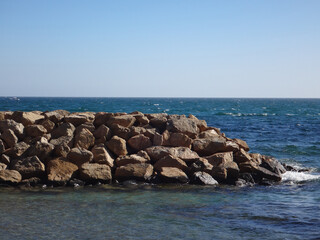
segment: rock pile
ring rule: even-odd
[[[249,153],[249,147],[245,141],[238,139],[231,139],[227,137],[216,128],[207,126],[207,122],[198,119],[194,116],[160,114],[144,114],[140,112],[127,113],[108,113],[104,112],[94,113],[90,112],[72,113],[62,110],[47,112],[23,112],[19,111],[11,112],[0,112],[0,183],[13,184],[42,184],[63,185],[74,182],[81,183],[108,183],[135,180],[156,183],[185,183],[214,185],[219,183],[236,184],[277,182],[281,180],[281,174],[285,172],[284,167],[275,159],[255,153]]]

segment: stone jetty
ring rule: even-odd
[[[250,153],[248,144],[243,140],[227,138],[218,128],[208,126],[204,120],[200,120],[192,115],[169,115],[165,113],[149,114],[144,114],[140,112],[127,113],[87,112],[76,112],[72,113],[62,110],[42,112],[38,111],[28,112],[17,111],[13,112],[0,112],[0,185],[31,185],[43,184],[57,186],[74,184],[119,183],[129,180],[139,181],[157,184],[165,183],[200,184],[205,185],[228,184],[240,185],[253,184],[270,184],[281,181],[281,174],[286,171],[283,165],[273,158],[256,153]]]

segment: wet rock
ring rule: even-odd
[[[63,158],[58,158],[52,160],[48,162],[46,170],[47,170],[48,177],[48,181],[54,182],[60,184],[64,184],[72,178],[75,174],[78,169],[77,165],[67,161]]]
[[[188,171],[188,167],[186,163],[182,160],[178,158],[171,155],[166,155],[168,156],[165,156],[159,160],[154,164],[154,169],[158,171],[161,171],[161,168],[166,167],[171,167],[180,169],[185,172]]]
[[[70,123],[63,123],[58,127],[53,130],[51,134],[52,138],[52,139],[56,139],[61,137],[64,136],[73,136],[75,129],[74,125]]]
[[[10,169],[18,171],[21,175],[24,180],[25,179],[35,177],[43,178],[45,171],[45,165],[41,162],[37,156],[31,156],[33,157],[29,157],[21,159],[13,159],[10,165]]]
[[[195,138],[199,132],[199,129],[194,121],[194,120],[181,116],[170,116],[167,123],[167,130],[170,132],[174,132],[181,133],[185,134],[191,138]]]
[[[152,146],[152,143],[150,139],[144,135],[143,134],[139,134],[139,135],[134,136],[129,139],[128,142],[129,146],[135,150],[137,151],[144,150],[144,149],[149,147]]]
[[[68,154],[67,157],[68,160],[73,163],[79,167],[83,164],[88,162],[92,161],[93,157],[93,153],[86,149],[79,147],[75,147],[77,148],[72,148]]]
[[[92,148],[93,158],[93,162],[100,164],[105,164],[111,167],[115,166],[114,165],[114,160],[110,153],[108,151],[104,146],[103,143]]]
[[[159,174],[161,179],[165,182],[174,183],[185,183],[189,182],[189,179],[187,175],[180,169],[172,167],[163,167],[160,172]]]
[[[119,166],[123,166],[129,164],[136,164],[145,163],[149,163],[150,159],[148,159],[142,156],[140,156],[137,154],[133,154],[129,155],[123,156],[117,158],[116,161],[116,165]]]
[[[192,176],[191,181],[193,184],[206,185],[218,185],[218,182],[209,174],[205,172],[203,172],[197,171],[199,172],[195,172]]]
[[[96,163],[84,163],[80,168],[80,178],[87,182],[94,182],[98,181],[105,182],[109,182],[112,180],[112,176],[110,167],[108,165],[104,165]]]
[[[257,174],[263,178],[274,181],[279,182],[277,181],[281,181],[281,175],[274,173],[260,166],[259,166],[256,171]]]
[[[277,174],[278,175],[282,174],[286,172],[286,170],[280,162],[279,162],[275,159],[270,157],[264,156],[260,165],[262,167],[272,172]]]
[[[113,136],[106,144],[108,148],[109,149],[118,156],[128,155],[127,154],[126,141],[123,139],[117,136]]]
[[[139,164],[127,164],[116,168],[115,177],[116,179],[121,180],[131,179],[142,180],[149,180],[153,173],[153,167],[151,164],[145,163],[141,163]]]
[[[18,171],[14,170],[10,170],[7,169],[0,171],[0,183],[15,184],[19,183],[22,179],[21,175]]]
[[[34,137],[38,137],[43,135],[47,133],[47,131],[45,127],[41,125],[30,125],[25,128],[25,133],[26,131],[27,136]]]
[[[7,129],[1,134],[1,138],[6,144],[9,148],[13,147],[18,141],[18,138],[11,129]]]
[[[75,135],[74,143],[74,147],[81,147],[87,149],[88,149],[94,145],[95,141],[95,139],[93,135],[88,129],[85,128],[80,131],[80,132]]]
[[[216,137],[200,139],[195,139],[193,142],[193,150],[199,154],[201,156],[206,156],[211,155],[218,152],[223,152],[227,150],[226,147],[226,141],[223,137],[219,136],[214,136]]]

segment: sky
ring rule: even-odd
[[[236,0],[220,1],[208,0],[125,0],[109,1],[57,0],[53,1],[37,0],[0,0],[0,96],[127,97],[222,97],[320,98],[320,0],[264,0],[256,1]]]

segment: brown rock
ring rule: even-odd
[[[197,171],[199,172],[195,172],[192,176],[191,181],[193,184],[208,185],[218,185],[218,182],[209,174],[205,172]]]
[[[171,133],[170,136],[169,143],[170,141],[170,146],[177,147],[184,147],[191,148],[192,141],[193,140],[186,135],[187,134],[179,133]]]
[[[44,116],[36,112],[27,112],[15,111],[12,116],[12,119],[16,121],[17,122],[21,123],[25,126],[31,125],[36,123],[45,118],[44,117]]]
[[[167,155],[169,156],[166,156],[157,161],[154,165],[154,169],[158,171],[161,171],[161,168],[166,167],[171,167],[180,169],[185,172],[188,171],[188,167],[186,163],[182,160],[179,158],[175,157],[171,155]]]
[[[74,140],[73,136],[62,136],[60,137],[55,139],[51,139],[50,141],[51,145],[52,143],[55,147],[61,145],[65,145],[71,147],[74,145]]]
[[[219,135],[215,129],[209,129],[211,130],[207,130],[200,133],[198,137],[201,138],[213,138]]]
[[[38,141],[35,145],[31,145],[26,152],[26,155],[29,156],[37,156],[42,162],[46,163],[47,160],[51,157],[51,153],[52,153],[54,149],[54,145],[46,142]]]
[[[164,182],[177,183],[175,182],[183,183],[187,183],[189,180],[188,176],[180,169],[172,167],[163,167],[160,172],[159,175]]]
[[[82,180],[89,182],[101,181],[105,182],[109,181],[108,182],[112,180],[112,176],[110,167],[108,165],[104,165],[96,163],[84,163],[80,168],[80,176]]]
[[[61,137],[64,136],[73,136],[75,129],[74,125],[70,123],[63,123],[63,124],[53,130],[51,134],[52,135],[52,139],[56,139]]]
[[[246,151],[248,152],[249,150],[249,148],[246,142],[240,139],[235,139],[237,138],[233,139],[234,142],[238,144],[240,148],[242,148]]]
[[[149,124],[149,119],[145,116],[143,115],[145,114],[139,113],[141,114],[136,114],[132,115],[136,118],[136,122],[140,123],[139,124],[139,126],[143,126]]]
[[[208,127],[206,121],[204,120],[199,120],[198,118],[191,114],[189,114],[188,118],[192,119],[197,125],[198,129],[199,127],[200,132],[207,130]]]
[[[86,122],[88,123],[84,123],[80,125],[76,128],[76,133],[80,132],[81,130],[85,128],[91,132],[92,134],[95,130],[95,125],[94,127],[93,123]]]
[[[222,152],[226,151],[226,141],[223,137],[219,136],[216,136],[212,138],[199,139],[195,139],[193,142],[193,150],[199,154],[201,156],[206,156],[211,155],[218,152]]]
[[[7,165],[11,164],[10,163],[10,157],[4,154],[2,154],[0,161],[1,162]]]
[[[12,147],[18,142],[18,138],[11,129],[7,129],[2,133],[1,138],[6,144],[10,149]]]
[[[97,127],[103,124],[106,125],[109,120],[113,115],[114,117],[114,113],[99,112],[95,114],[94,126],[95,125]]]
[[[95,141],[95,139],[93,135],[89,130],[84,128],[78,133],[75,136],[74,146],[77,147],[81,147],[87,149],[88,149],[94,145]]]
[[[64,117],[70,114],[68,111],[62,110],[54,110],[56,111],[52,111],[44,113],[44,116],[51,121],[55,123],[57,123],[61,121]]]
[[[210,164],[214,167],[219,166],[217,165],[224,164],[229,162],[233,162],[233,153],[231,152],[221,152],[223,153],[218,153],[208,156],[207,156],[203,158],[207,159]]]
[[[239,151],[234,154],[234,161],[239,164],[243,162],[248,162],[252,161],[252,159],[250,155],[245,150],[241,148]]]
[[[106,144],[108,148],[109,149],[118,156],[128,155],[127,154],[126,141],[123,139],[117,136],[113,136]]]
[[[45,168],[44,164],[40,161],[38,157],[34,156],[33,157],[29,157],[21,159],[15,159],[11,162],[10,167],[13,171],[14,170],[18,171],[21,175],[23,179],[25,179],[33,177],[39,177],[41,178],[45,172]]]
[[[239,170],[238,165],[234,162],[224,162],[226,163],[221,163],[221,164],[215,167],[213,167],[211,174],[213,177],[215,179],[219,181],[227,181],[225,180],[233,181],[237,179],[239,174]]]
[[[74,175],[78,169],[77,165],[74,164],[70,162],[66,162],[64,158],[58,158],[52,160],[48,162],[47,167],[48,180],[52,182],[57,182],[55,183],[63,184],[70,180]]]
[[[226,141],[226,151],[238,152],[240,149],[239,145],[236,143],[232,141]]]
[[[73,113],[67,116],[65,116],[65,122],[70,123],[74,125],[76,127],[80,125],[85,123],[90,122],[90,121],[89,117],[85,114],[75,113]]]
[[[0,171],[5,170],[7,167],[8,166],[4,163],[0,162]]]
[[[23,124],[19,123],[16,122],[16,121],[9,119],[5,119],[7,120],[0,121],[0,131],[3,132],[8,129],[12,130],[15,134],[17,136],[21,138],[23,136],[24,132],[24,128]]]
[[[259,166],[256,171],[257,174],[263,178],[269,179],[270,180],[275,181],[277,182],[282,180],[280,179],[282,179],[280,174],[274,173],[263,167]]]
[[[22,178],[20,173],[19,172],[15,170],[10,170],[6,169],[1,171],[0,172],[0,182],[3,183],[16,184],[20,182]]]
[[[263,156],[262,159],[262,164],[261,162],[260,166],[278,175],[280,175],[286,172],[286,170],[281,163],[276,160],[276,159],[271,157]]]
[[[71,149],[67,156],[67,159],[71,162],[77,165],[78,167],[85,163],[92,161],[93,157],[93,153],[86,149],[80,147],[76,147]]]
[[[140,151],[135,155],[137,155],[146,159],[149,161],[151,160],[149,156],[146,151],[142,150]]]
[[[55,127],[55,123],[49,120],[50,119],[45,119],[45,120],[41,122],[41,125],[46,129],[48,133],[52,132],[52,131]]]
[[[115,166],[114,165],[114,160],[111,156],[111,155],[108,151],[104,146],[103,143],[102,145],[98,145],[92,148],[93,157],[93,161],[96,163],[101,164],[105,164],[111,167]]]
[[[109,122],[108,120],[107,126],[109,126],[109,127],[114,124],[117,124],[124,127],[130,127],[135,123],[136,119],[131,115],[122,115],[120,116],[114,116],[110,117]]]
[[[20,142],[16,144],[16,145],[6,152],[7,155],[13,158],[17,158],[23,155],[27,150],[30,146],[30,145],[24,142]]]
[[[152,146],[152,143],[150,139],[144,135],[143,134],[139,134],[139,135],[134,136],[129,139],[128,142],[129,146],[135,150],[137,151],[144,150],[144,149],[149,147]]]
[[[129,155],[118,157],[116,160],[116,164],[118,167],[123,166],[129,164],[133,164],[148,163],[149,161],[149,160],[143,157],[136,154],[131,154],[133,155]]]
[[[129,179],[146,180],[150,179],[153,173],[153,166],[150,164],[144,163],[140,163],[142,164],[129,164],[116,168],[115,177],[117,179],[122,180]]]
[[[25,129],[26,134],[31,137],[38,137],[43,135],[47,133],[47,131],[45,127],[41,125],[28,125]]]
[[[131,133],[130,128],[124,127],[120,125],[116,124],[112,124],[111,127],[112,134],[124,139],[127,141],[130,137]]]
[[[167,130],[170,132],[174,132],[183,133],[187,135],[191,138],[195,138],[199,132],[199,127],[198,129],[197,125],[194,120],[187,118],[184,116],[177,115],[179,116],[170,115],[167,124]]]
[[[63,145],[59,145],[55,146],[54,151],[55,156],[60,157],[67,157],[67,156],[70,151],[70,147],[66,144],[61,144]]]
[[[157,116],[159,117],[155,117],[150,120],[149,124],[154,127],[160,130],[161,132],[165,130],[166,129],[167,121],[167,117],[165,116]]]
[[[170,147],[158,146],[154,146],[146,149],[146,151],[150,157],[152,161],[156,162],[157,161],[163,157],[171,154],[171,155],[179,158],[185,161],[185,162],[189,162],[194,161],[199,158],[199,155],[195,152],[191,151],[189,148],[183,147]]]
[[[99,126],[93,133],[94,137],[97,139],[98,139],[105,137],[108,141],[111,137],[111,132],[109,128],[103,124]]]
[[[197,171],[205,172],[211,174],[213,167],[208,161],[207,159],[203,158],[199,158],[198,160],[191,164],[190,168],[190,172],[199,172]]]

